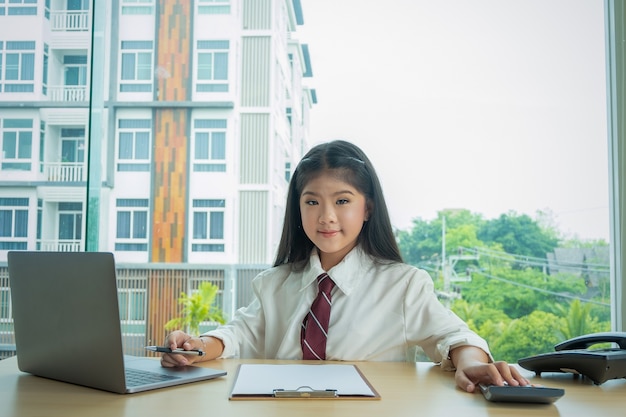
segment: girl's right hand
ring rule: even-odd
[[[192,350],[204,350],[204,342],[199,338],[195,337],[195,338],[180,330],[176,330],[168,335],[165,341],[164,346],[173,350],[177,349]],[[185,355],[172,353],[165,353],[161,358],[161,365],[164,367],[177,367],[189,365],[202,359],[202,356]]]

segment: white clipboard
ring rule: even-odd
[[[271,399],[381,399],[379,394],[360,371],[356,365],[348,364],[243,364],[239,365],[229,399],[234,400]]]

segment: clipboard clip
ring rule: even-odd
[[[279,398],[333,398],[337,397],[337,390],[333,389],[320,390],[316,390],[308,386],[301,386],[294,390],[273,389],[274,397]]]

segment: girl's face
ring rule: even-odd
[[[322,267],[327,271],[341,261],[349,251],[355,247],[364,222],[368,219],[368,211],[365,196],[352,186],[327,172],[325,172],[307,183],[300,196],[300,205],[302,225],[307,236],[319,250]]]

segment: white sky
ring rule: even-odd
[[[311,137],[314,143],[342,137],[360,146],[370,157],[380,176],[394,226],[407,230],[415,217],[430,221],[443,208],[465,208],[491,219],[511,210],[535,217],[536,210],[550,210],[557,226],[565,235],[608,240],[608,175],[604,25],[604,1],[598,0],[301,0],[305,22],[293,35],[309,46],[314,77],[306,82],[317,91],[318,103],[312,111]]]

